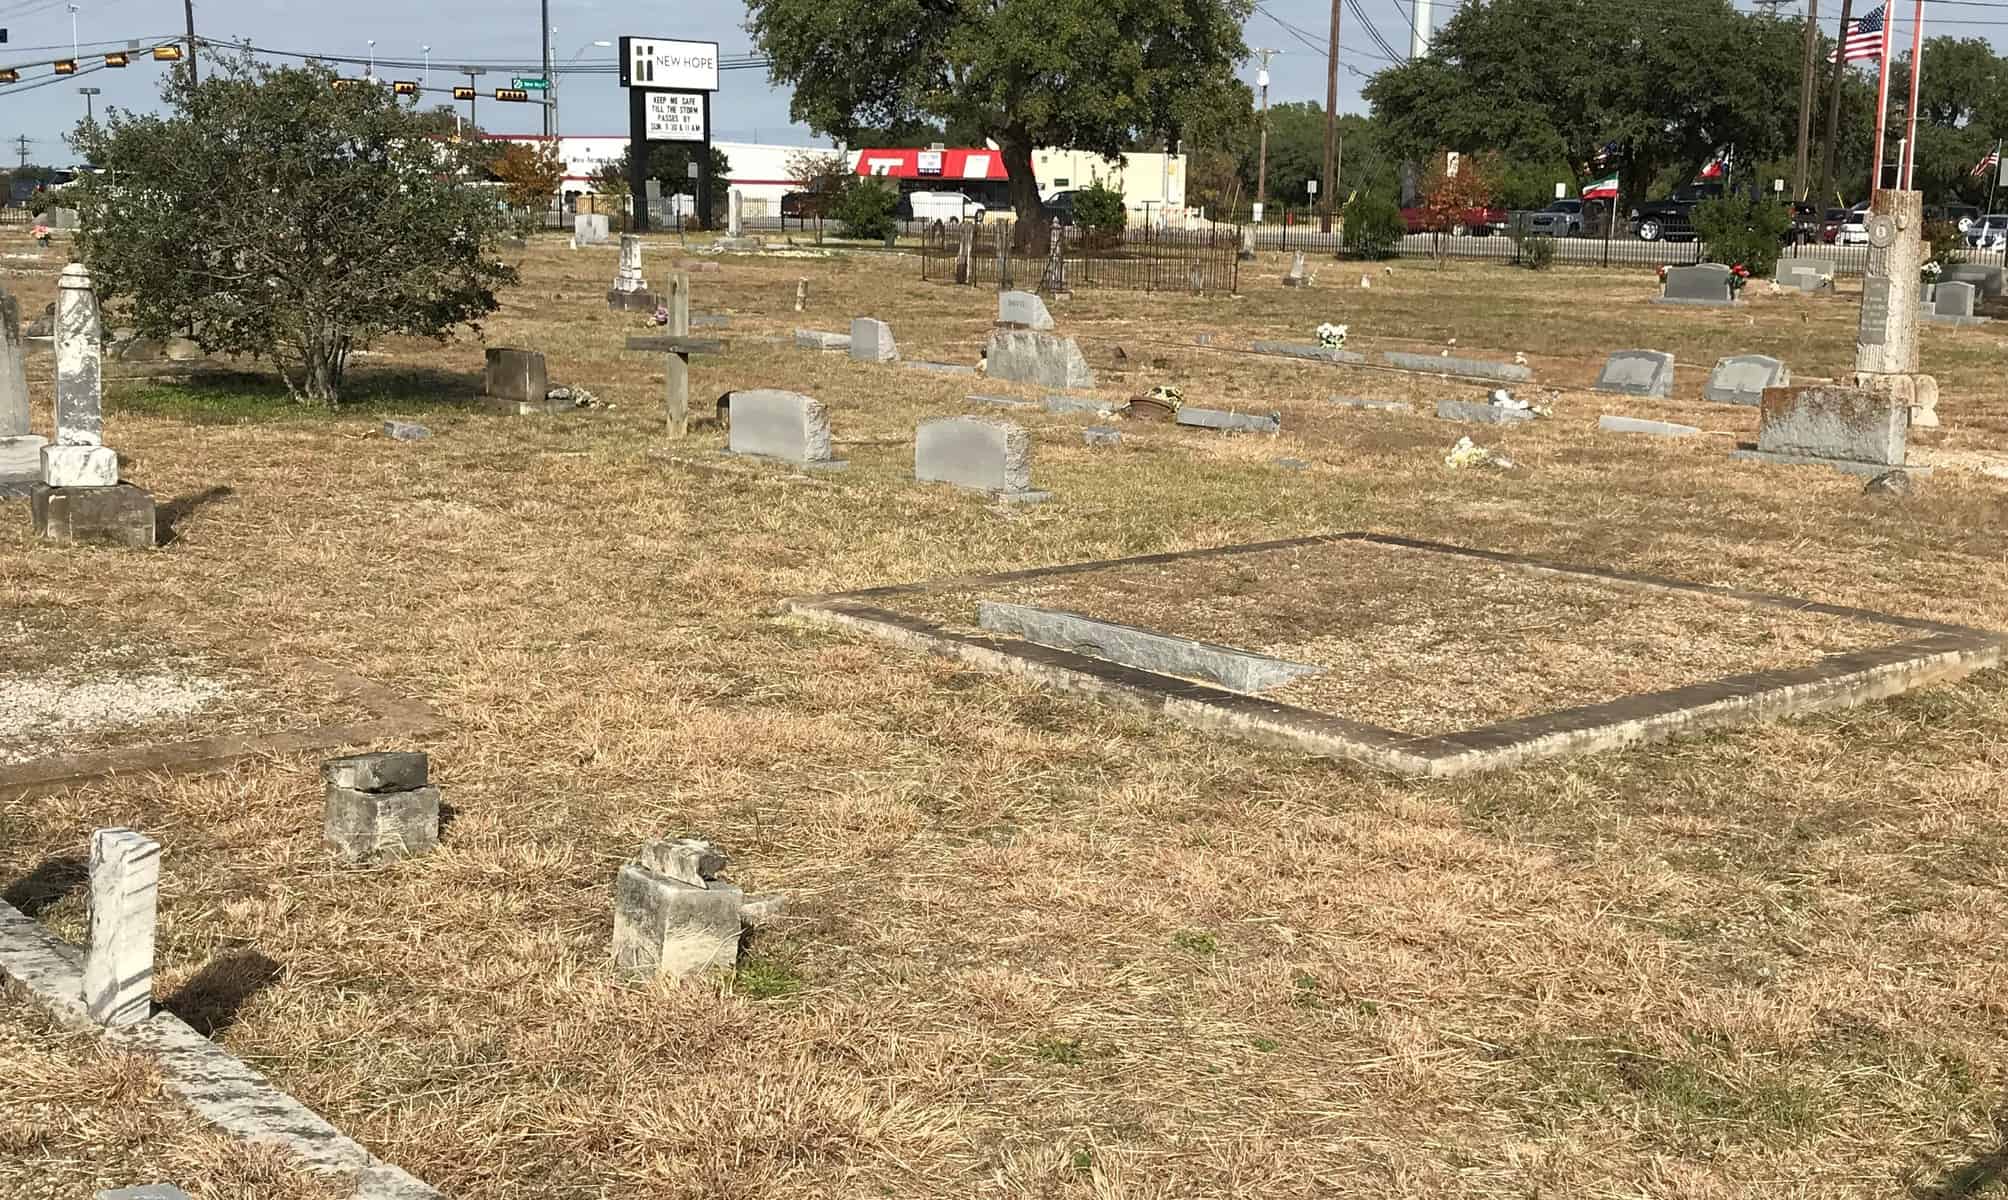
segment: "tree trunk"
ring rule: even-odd
[[[332,408],[339,404],[349,345],[348,336],[329,330],[314,332],[305,349],[303,369],[305,398],[309,401]]]
[[[1002,133],[998,139],[1008,180],[1008,187],[1016,220],[1013,240],[1016,247],[1022,249],[1030,245],[1034,230],[1043,220],[1043,209],[1033,166],[1033,140],[1028,132],[1015,130]]]

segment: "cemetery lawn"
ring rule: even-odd
[[[907,357],[976,362],[995,294],[921,283],[912,258],[739,258],[694,277],[694,312],[731,314],[726,354],[692,362],[693,415],[730,388],[790,387],[827,403],[848,471],[811,478],[723,458],[716,428],[673,444],[660,431],[661,362],[620,348],[641,323],[603,307],[617,253],[537,239],[487,339],[546,351],[553,382],[587,387],[612,408],[502,420],[471,407],[481,343],[391,343],[353,365],[367,405],[334,415],[254,400],[243,380],[114,379],[106,436],[163,504],[231,488],[179,517],[174,544],[150,555],[37,546],[19,504],[0,523],[0,618],[65,605],[96,629],[126,621],[328,661],[436,708],[445,729],[423,743],[450,811],[438,852],[387,868],[339,869],[320,847],[319,755],[259,758],[205,777],[119,777],[0,807],[0,888],[83,849],[93,827],[135,826],[164,845],[156,995],[374,1151],[457,1198],[1096,1196],[2003,1196],[2008,1149],[2008,680],[1997,670],[1858,709],[1452,781],[1414,781],[1242,743],[779,616],[786,597],[1334,531],[1367,530],[2008,630],[2008,481],[1981,473],[2008,438],[1996,336],[1985,327],[1923,331],[1947,429],[1917,445],[1940,469],[1909,502],[1865,498],[1859,477],[1729,460],[1756,414],[1699,402],[1705,368],[1722,354],[1772,353],[1802,380],[1847,369],[1854,298],[1760,295],[1735,311],[1652,307],[1653,274],[1404,264],[1359,291],[1355,265],[1320,263],[1317,287],[1285,292],[1277,255],[1244,270],[1241,299],[1083,292],[1053,307],[1116,398],[1173,382],[1191,404],[1283,414],[1277,438],[1131,424],[1118,448],[1083,447],[1084,418],[1027,413],[1045,505],[1006,508],[910,478],[912,427],[979,392],[1039,399],[1037,391],[794,350],[788,332],[886,318]],[[707,835],[730,851],[729,881],[788,895],[789,915],[751,942],[737,977],[687,986],[623,982],[608,971],[613,875],[646,838]],[[1590,650],[1639,631],[1666,677],[1768,644],[1823,653],[1835,631],[1783,625],[1682,640],[1689,613],[1589,606],[1547,588],[1472,593],[1373,565],[1304,596],[1266,576],[1253,589],[1353,628],[1368,605],[1398,654],[1412,627],[1518,626],[1566,613]],[[1520,429],[1449,425],[1426,412],[1483,386],[1226,352],[1255,338],[1308,341],[1323,320],[1349,322],[1355,347],[1530,359],[1556,415]],[[94,1103],[108,1091],[91,1042],[49,1035],[18,1003],[0,1009],[0,1055],[42,1061],[34,1104]],[[1679,397],[1652,402],[1582,392],[1610,349],[1675,352]],[[1412,662],[1410,678],[1496,712],[1520,703],[1524,668]],[[1163,609],[1242,646],[1265,635],[1202,588]],[[1682,421],[1708,432],[1680,442],[1597,433],[1600,412]],[[127,1153],[120,1125],[62,1124],[69,1158]],[[72,886],[37,903],[39,920],[81,943],[85,898]],[[1512,473],[1444,466],[1464,434],[1520,462]],[[159,1171],[205,1199],[242,1193],[171,1161]],[[1335,408],[1333,393],[1412,401],[1416,416]],[[376,432],[388,416],[427,424],[430,439],[395,443]],[[38,1195],[30,1181],[0,1152],[0,1195]],[[54,295],[52,278],[18,282],[25,313]],[[654,238],[644,266],[659,280],[675,238]],[[252,954],[269,969],[201,973]]]

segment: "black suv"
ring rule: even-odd
[[[1041,203],[1042,213],[1048,220],[1060,226],[1067,227],[1074,225],[1074,203],[1078,189],[1068,189],[1054,192]]]
[[[1671,240],[1692,240],[1697,236],[1691,222],[1691,210],[1703,200],[1718,198],[1724,194],[1723,186],[1717,182],[1677,187],[1669,198],[1646,202],[1632,213],[1633,227],[1637,237],[1644,241]]]

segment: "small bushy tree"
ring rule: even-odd
[[[1378,193],[1360,192],[1347,201],[1342,210],[1344,243],[1348,251],[1362,258],[1378,260],[1391,256],[1400,240],[1406,233],[1406,224],[1397,205],[1392,199]]]
[[[1097,180],[1088,187],[1080,190],[1074,196],[1073,215],[1074,223],[1098,240],[1113,242],[1119,239],[1127,226],[1128,215],[1123,193]]]
[[[1966,248],[1965,235],[1961,233],[1956,224],[1950,221],[1935,221],[1926,223],[1923,232],[1924,239],[1928,245],[1930,260],[1948,266],[1964,262]]]
[[[564,167],[552,143],[511,142],[496,156],[489,169],[501,184],[510,204],[517,208],[539,209],[549,208],[563,178]]]
[[[835,206],[834,214],[845,236],[860,239],[881,240],[893,234],[896,228],[895,211],[897,200],[890,188],[875,179],[853,177],[845,186]]]
[[[334,88],[327,69],[266,67],[246,57],[216,56],[198,86],[184,64],[162,80],[163,113],[110,109],[72,134],[77,150],[101,169],[83,176],[67,192],[84,215],[77,250],[101,288],[145,337],[189,336],[205,350],[272,360],[296,400],[337,404],[350,351],[390,334],[444,339],[499,307],[494,289],[517,278],[491,251],[509,218],[490,192],[466,184],[484,176],[471,145],[427,136],[420,117],[379,86]]]
[[[1791,223],[1791,214],[1786,205],[1769,200],[1754,200],[1746,196],[1732,194],[1700,202],[1694,208],[1690,219],[1704,245],[1709,260],[1729,265],[1742,264],[1754,278],[1772,274],[1780,255],[1783,238]]]

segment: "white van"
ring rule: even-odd
[[[980,223],[984,218],[985,206],[960,191],[915,191],[906,195],[913,219],[932,223],[937,221],[947,224],[958,224],[965,219]]]

